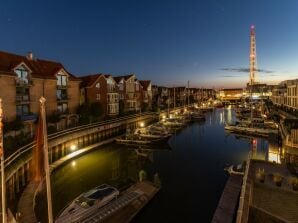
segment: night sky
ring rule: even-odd
[[[37,58],[54,60],[62,62],[68,71],[76,75],[95,73],[109,73],[116,75],[135,73],[139,79],[151,79],[155,84],[172,86],[185,85],[189,79],[191,86],[208,87],[237,87],[244,86],[248,80],[248,73],[244,71],[249,67],[249,27],[254,24],[256,29],[258,68],[262,70],[258,75],[259,81],[266,81],[270,83],[276,83],[282,80],[298,78],[298,0],[292,0],[180,0],[146,0],[66,1],[60,0],[40,1],[1,0],[0,13],[0,24],[1,28],[0,43],[0,50],[24,55],[31,50]]]

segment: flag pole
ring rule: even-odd
[[[41,97],[40,100],[41,112],[41,116],[43,131],[43,145],[44,161],[44,165],[46,181],[47,198],[48,214],[48,221],[49,223],[53,223],[52,206],[51,187],[50,174],[49,165],[48,150],[47,131],[46,124],[45,105],[46,99],[43,97]]]
[[[5,223],[7,222],[6,209],[6,195],[5,178],[5,174],[4,167],[5,169],[4,160],[4,156],[3,139],[3,113],[2,104],[2,100],[0,97],[0,142],[1,168],[1,184],[2,210],[2,222]]]

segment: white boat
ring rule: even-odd
[[[141,128],[143,129],[137,129],[134,134],[143,139],[152,140],[156,140],[154,141],[159,140],[167,139],[171,136],[170,134],[166,134],[159,132],[160,133],[151,132],[150,129],[146,128]]]
[[[92,189],[91,190],[80,195],[65,208],[55,221],[55,223],[60,223],[71,222],[76,221],[85,217],[92,211],[101,207],[105,205],[115,198],[119,195],[119,191],[115,188],[109,185],[105,184],[104,184]]]
[[[238,125],[227,125],[226,124],[225,129],[233,132],[237,132],[246,133],[254,135],[263,135],[268,136],[270,134],[278,134],[278,129],[261,128],[253,127],[244,126]]]

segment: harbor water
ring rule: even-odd
[[[147,179],[153,180],[153,174],[158,173],[163,187],[156,196],[136,217],[133,222],[137,223],[168,222],[210,222],[228,177],[224,170],[227,165],[242,163],[247,158],[248,152],[251,148],[252,139],[235,136],[224,132],[224,126],[226,122],[232,122],[235,118],[234,110],[221,108],[206,114],[206,121],[201,123],[194,123],[173,135],[168,142],[170,147],[166,148],[151,147],[150,149],[134,148],[112,143],[101,147],[91,152],[69,162],[52,173],[52,189],[54,216],[58,215],[65,206],[80,194],[100,184],[107,183],[123,190],[139,178],[140,172],[145,173]],[[46,222],[46,204],[44,194],[38,197],[36,213],[41,222]],[[256,139],[258,157],[268,159],[268,141],[263,139]]]

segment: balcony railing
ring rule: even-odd
[[[57,96],[57,101],[65,101],[70,99],[68,95],[61,95]]]
[[[19,102],[29,102],[29,95],[16,95],[16,101]]]
[[[30,83],[31,84],[33,83],[31,81],[27,79],[23,79],[16,77],[15,80],[16,86],[23,87],[29,87]]]
[[[70,87],[69,84],[65,84],[67,85],[57,85],[57,89],[66,89]]]
[[[20,117],[22,121],[33,121],[37,120],[38,116],[35,114],[27,114],[25,115],[21,115]]]

